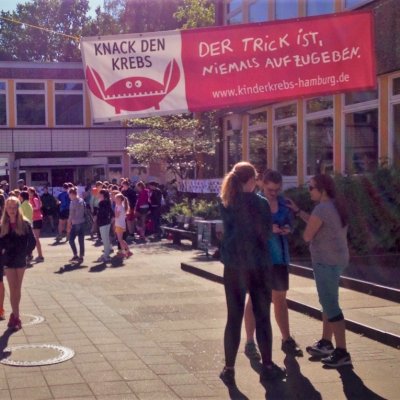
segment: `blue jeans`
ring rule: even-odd
[[[110,224],[106,225],[104,225],[99,227],[101,239],[103,243],[104,251],[104,257],[107,258],[109,257],[111,251],[110,236]]]
[[[75,239],[78,235],[79,251],[79,255],[80,257],[84,257],[85,250],[84,245],[84,231],[85,223],[80,223],[82,224],[78,224],[72,225],[72,226],[70,234],[69,243],[75,257],[77,254],[77,249],[75,243]]]
[[[342,311],[339,305],[339,283],[340,277],[345,267],[334,265],[328,265],[317,263],[313,265],[313,270],[320,304],[321,304],[323,312],[327,315],[328,320],[334,319],[342,314]]]

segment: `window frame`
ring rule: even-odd
[[[379,166],[379,162],[381,151],[381,145],[380,141],[379,128],[381,120],[380,103],[381,89],[379,82],[378,89],[378,95],[377,99],[371,100],[365,102],[348,105],[345,105],[345,93],[342,94],[342,110],[341,133],[341,148],[340,150],[342,155],[341,160],[341,174],[348,174],[345,169],[346,157],[346,114],[377,109],[378,111],[378,130],[377,151],[378,157],[377,161]],[[353,173],[352,175],[357,175]]]
[[[247,153],[246,155],[248,160],[251,162],[250,157],[250,137],[253,133],[258,132],[264,130],[266,133],[266,137],[267,145],[265,149],[266,151],[266,157],[267,163],[265,167],[267,168],[268,162],[268,110],[266,106],[263,107],[254,109],[247,111],[247,114],[251,115],[252,114],[257,114],[264,113],[265,115],[265,122],[259,123],[252,125],[250,125],[250,121],[248,118],[247,131],[248,132],[247,139]]]
[[[86,122],[85,120],[86,112],[86,103],[85,99],[86,95],[85,89],[86,90],[85,80],[57,80],[53,81],[53,110],[52,110],[54,118],[54,126],[59,128],[78,127],[84,127]],[[69,95],[73,95],[82,94],[82,106],[83,104],[82,111],[82,124],[69,124],[67,125],[57,124],[56,103],[56,96],[60,94]],[[57,90],[55,85],[59,83],[63,84],[68,83],[78,83],[82,84],[82,90]]]
[[[360,0],[359,4],[351,6],[346,6],[346,0],[342,0],[342,8],[344,11],[353,10],[365,5],[373,1],[374,0]]]
[[[4,90],[2,89],[0,89],[0,95],[5,95],[6,114],[6,122],[4,125],[0,125],[0,127],[9,127],[9,111],[8,92],[8,81],[6,80],[0,80],[0,82],[4,82],[5,86]]]
[[[308,136],[307,123],[310,121],[325,118],[332,118],[333,124],[333,147],[332,145],[333,153],[333,165],[337,150],[335,144],[335,127],[336,123],[335,116],[335,106],[334,95],[329,95],[332,97],[333,103],[332,108],[318,111],[314,112],[307,112],[307,101],[308,101],[316,97],[326,97],[324,96],[315,96],[304,99],[303,106],[304,119],[303,124],[304,139],[303,142],[303,153],[304,157],[303,174],[306,180],[310,180],[313,175],[307,175],[308,155]]]
[[[400,104],[400,94],[396,95],[393,94],[393,83],[395,79],[400,79],[400,72],[394,74],[389,76],[389,105],[388,103],[389,108],[388,112],[389,120],[388,129],[389,127],[388,138],[389,147],[388,150],[388,154],[389,164],[392,165],[394,164],[394,106]]]
[[[14,81],[14,98],[15,120],[15,126],[23,128],[24,127],[34,128],[37,127],[39,128],[48,127],[49,112],[48,107],[48,83],[46,80],[28,79],[19,79]],[[22,125],[18,124],[18,111],[17,96],[21,94],[28,94],[44,95],[44,99],[45,123],[42,125]],[[17,89],[17,83],[44,83],[44,90],[23,90]]]
[[[277,128],[282,126],[295,124],[297,128],[296,131],[298,134],[298,100],[294,101],[290,101],[282,103],[274,104],[272,110],[273,145],[272,159],[271,162],[275,170],[277,170],[280,172],[277,165],[278,157],[278,139]],[[282,107],[287,106],[295,103],[296,107],[296,114],[297,115],[281,119],[275,119],[275,110]],[[283,175],[282,173],[283,178],[298,178],[299,173],[298,168],[298,153],[299,149],[298,144],[298,135],[296,135],[296,175]]]

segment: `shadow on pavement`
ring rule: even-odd
[[[288,394],[288,398],[298,399],[317,400],[322,400],[321,394],[315,388],[309,379],[301,373],[300,366],[296,358],[290,355],[286,355],[284,362],[287,372],[287,376],[286,383]],[[270,399],[269,395],[267,398]]]
[[[1,360],[10,356],[11,352],[5,352],[4,350],[7,348],[9,339],[10,337],[15,331],[11,329],[6,329],[0,338],[0,360]]]
[[[53,272],[56,274],[62,274],[66,272],[73,272],[71,271],[87,268],[87,266],[80,263],[75,263],[73,264],[66,264],[63,266],[58,269],[60,270]]]
[[[99,264],[91,267],[89,270],[89,272],[94,273],[98,273],[104,271],[107,267],[106,263],[103,262]]]
[[[236,385],[234,386],[232,386],[228,387],[229,394],[229,398],[232,400],[249,400],[249,398],[242,393]]]
[[[358,399],[367,400],[387,400],[374,392],[366,386],[362,380],[354,371],[353,366],[347,365],[337,369],[340,375],[343,385],[343,391],[345,395],[348,400]]]

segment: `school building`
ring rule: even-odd
[[[13,188],[18,178],[25,178],[27,185],[40,186],[47,184],[57,188],[67,181],[78,183],[84,185],[95,180],[116,179],[123,177],[131,177],[144,178],[148,172],[146,168],[137,164],[128,155],[126,149],[132,129],[123,126],[119,123],[93,124],[85,84],[82,63],[42,63],[20,62],[0,62],[0,180],[7,179]]]
[[[268,21],[344,12],[360,9],[372,9],[375,29],[375,48],[378,84],[376,90],[322,96],[311,98],[301,98],[291,101],[266,105],[261,107],[232,110],[223,117],[223,168],[226,173],[237,161],[244,160],[252,161],[260,170],[266,167],[279,170],[284,177],[285,186],[301,184],[318,172],[353,173],[366,173],[376,168],[381,162],[400,167],[400,2],[396,0],[233,0],[223,2],[218,11],[220,23],[224,25]]]

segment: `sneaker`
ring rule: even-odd
[[[79,262],[77,263],[82,263],[84,261],[84,257],[80,256],[81,257],[78,257],[77,261]]]
[[[225,385],[229,386],[233,386],[236,384],[235,381],[235,370],[233,369],[229,369],[225,367],[224,368],[220,374],[219,376],[222,381],[223,381]]]
[[[338,348],[336,348],[329,356],[321,359],[321,362],[325,365],[329,367],[336,368],[346,365],[352,365],[351,357],[349,353],[344,349]]]
[[[261,384],[263,382],[275,380],[281,380],[285,378],[286,376],[286,369],[278,366],[274,363],[272,362],[271,364],[267,366],[263,365],[260,375],[260,380]]]
[[[69,260],[70,262],[77,261],[79,260],[79,257],[76,255],[75,255]]]
[[[321,339],[313,344],[312,346],[307,346],[306,348],[307,354],[308,352],[311,356],[318,357],[322,357],[329,356],[335,350],[331,341],[325,339]]]
[[[5,310],[2,308],[0,308],[0,320],[4,320],[6,319],[5,316]]]
[[[251,342],[247,342],[245,346],[245,350],[244,352],[247,357],[251,360],[257,360],[257,361],[261,360],[261,356],[257,348],[257,346],[255,342],[253,341]]]
[[[39,256],[35,258],[35,262],[44,262],[44,257],[43,256]]]
[[[131,251],[128,251],[125,256],[127,258],[131,257],[133,254]]]
[[[282,341],[281,349],[285,354],[290,355],[301,357],[303,356],[303,352],[299,346],[293,338],[290,337],[284,341]]]

